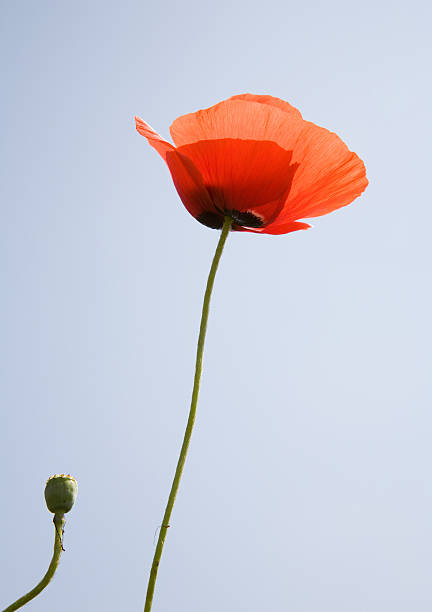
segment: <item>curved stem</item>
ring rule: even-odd
[[[56,514],[53,520],[55,527],[55,533],[54,550],[52,559],[48,569],[45,575],[36,587],[35,587],[25,595],[6,608],[3,612],[12,612],[19,609],[38,595],[50,582],[58,566],[62,550],[62,540],[63,528],[65,523],[64,514]]]
[[[183,441],[172,485],[162,523],[150,573],[145,602],[144,612],[150,612],[152,605],[153,596],[159,564],[165,540],[170,518],[179,486],[188,450],[195,418],[199,392],[202,367],[204,343],[206,333],[210,302],[215,276],[225,243],[232,224],[232,219],[226,216],[210,270],[204,297],[197,349],[194,380],[190,410]]]

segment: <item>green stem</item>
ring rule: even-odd
[[[178,490],[188,450],[195,418],[199,392],[202,367],[204,344],[211,296],[216,273],[225,243],[232,224],[232,219],[225,216],[223,227],[210,270],[204,297],[197,349],[194,380],[190,410],[183,441],[170,493],[160,529],[158,540],[150,573],[145,602],[144,612],[150,612],[151,608],[159,564],[172,511]]]
[[[3,612],[12,612],[19,609],[38,595],[50,582],[58,566],[62,550],[62,540],[63,528],[65,523],[64,514],[55,514],[53,521],[55,526],[55,533],[54,550],[52,559],[48,569],[45,575],[36,587],[35,587],[25,595],[6,608]]]

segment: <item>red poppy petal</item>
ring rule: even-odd
[[[299,112],[286,102],[273,97],[243,94],[224,101],[210,108],[178,118],[171,127],[172,138],[181,149],[180,156],[174,147],[162,138],[143,121],[136,117],[137,129],[161,155],[169,165],[176,187],[186,207],[195,217],[206,211],[217,217],[225,210],[245,212],[237,220],[241,227],[246,224],[244,220],[252,221],[250,231],[272,233],[287,233],[292,221],[325,214],[350,203],[363,192],[368,184],[363,163],[356,154],[351,152],[337,135],[312,123],[303,121]],[[261,220],[264,227],[253,226]]]
[[[364,164],[356,154],[350,151],[343,141],[335,134],[310,122],[304,122],[304,128],[293,149],[293,161],[299,165],[293,179],[292,187],[281,215],[286,220],[291,220],[319,216],[330,212],[350,203],[363,192],[368,184]]]
[[[291,106],[270,97],[244,94],[220,103],[208,109],[180,117],[171,125],[171,133],[174,140],[178,145],[190,144],[202,140],[235,139],[272,141],[293,154],[292,162],[299,165],[293,180],[292,187],[282,212],[283,220],[288,221],[325,214],[350,203],[363,192],[368,183],[365,174],[364,165],[355,154],[350,151],[337,135],[311,123],[303,121]]]
[[[272,222],[284,205],[297,167],[291,164],[291,153],[272,142],[233,139],[202,141],[179,147],[178,152],[187,156],[199,170],[216,208],[222,211],[231,210],[255,213],[265,225]]]
[[[135,118],[136,128],[138,132],[146,138],[151,146],[161,155],[164,160],[166,160],[166,155],[167,151],[171,151],[176,148],[170,143],[166,141],[144,121],[140,117],[136,116]]]
[[[287,112],[287,107],[282,110],[281,105],[266,103],[241,98],[227,100],[207,109],[203,110],[180,117],[173,122],[170,129],[171,135],[176,145],[181,146],[205,140],[236,139],[263,141],[272,141],[287,150],[292,150],[295,143],[303,127],[303,121],[300,114],[294,110]]]
[[[211,212],[217,212],[204,183],[200,173],[191,160],[174,149],[166,153],[166,162],[169,168],[176,189],[183,203],[188,211],[196,218],[206,211]]]
[[[294,221],[282,223],[275,222],[269,225],[264,228],[241,228],[233,227],[238,231],[245,231],[264,234],[268,234],[277,235],[284,234],[300,230],[305,230],[311,228],[312,226],[306,223]]]
[[[251,94],[247,93],[247,94],[236,95],[229,98],[229,100],[243,100],[251,102],[255,102],[272,106],[276,107],[286,112],[295,114],[298,118],[302,118],[300,111],[291,105],[287,102],[276,97],[268,95],[259,95]]]
[[[176,148],[165,140],[146,123],[138,117],[135,117],[137,131],[146,138],[151,146],[160,154],[167,164],[172,176],[173,182],[182,201],[188,211],[196,218],[205,211],[216,211],[204,184],[203,179],[198,169],[194,166],[193,162],[183,155],[177,152]]]

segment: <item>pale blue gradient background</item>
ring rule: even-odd
[[[1,307],[2,354],[0,607],[4,607],[40,580],[51,555],[53,528],[43,500],[44,480],[54,472],[72,472],[79,481],[79,498],[68,518],[64,556],[52,586],[27,609],[49,612],[142,610],[155,530],[161,521],[188,411],[202,293],[218,234],[190,218],[180,202],[164,164],[134,129],[133,114],[139,114],[166,137],[171,120],[240,92],[271,93],[299,106],[305,118],[338,132],[365,161],[371,183],[364,196],[349,207],[315,221],[313,230],[278,237],[237,234],[230,236],[216,283],[197,423],[159,574],[153,611],[222,612],[430,612],[432,605],[431,295],[430,6],[427,2],[268,1],[206,2],[19,1],[1,3],[1,232],[2,236]]]

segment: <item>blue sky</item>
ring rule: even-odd
[[[71,472],[79,481],[79,497],[66,525],[65,552],[53,584],[28,607],[36,611],[103,610],[142,610],[146,581],[188,411],[202,294],[218,233],[199,225],[182,206],[164,164],[134,129],[133,116],[138,113],[166,138],[173,119],[243,91],[280,96],[299,108],[305,118],[338,133],[365,161],[371,186],[353,205],[313,222],[314,229],[278,237],[237,234],[230,236],[217,278],[209,325],[198,419],[159,574],[153,610],[339,612],[429,612],[432,603],[431,576],[430,317],[430,7],[424,2],[235,2],[78,2],[4,2],[1,8],[2,119],[1,242],[2,421],[1,594],[4,607],[39,581],[49,562],[54,530],[43,500],[44,481],[55,472]]]

